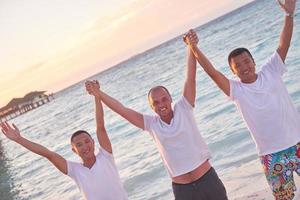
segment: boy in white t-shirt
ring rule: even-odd
[[[154,87],[149,91],[148,96],[149,104],[156,115],[144,115],[124,106],[120,102],[106,94],[102,90],[98,92],[97,96],[101,99],[103,103],[137,127],[147,131],[152,137],[158,148],[160,155],[172,181],[173,192],[176,200],[227,200],[227,196],[225,188],[215,171],[211,166],[209,162],[211,156],[210,152],[197,127],[197,124],[193,112],[195,104],[196,90],[196,60],[190,48],[188,51],[187,74],[184,86],[183,95],[178,102],[176,102],[172,108],[172,99],[170,94],[166,88],[162,86],[158,86]],[[196,43],[198,42],[196,37],[191,36],[191,40]],[[87,82],[93,84],[93,82]]]
[[[229,80],[220,72],[216,70],[210,62],[192,41],[187,37],[186,42],[192,50],[198,61],[206,73],[211,77],[221,90],[235,102],[245,121],[256,144],[261,161],[263,165],[266,177],[274,195],[275,199],[287,200],[293,199],[296,188],[294,183],[293,176],[294,171],[300,176],[300,118],[298,112],[294,106],[282,79],[282,76],[286,70],[284,62],[289,48],[293,30],[293,18],[296,4],[296,0],[285,0],[285,3],[278,1],[280,5],[286,13],[284,25],[280,38],[280,42],[279,46],[268,62],[262,66],[261,71],[257,73],[255,71],[255,63],[253,58],[248,49],[242,48],[236,49],[229,54],[228,59],[229,64],[233,73],[239,77],[240,81]],[[196,33],[192,30],[186,35],[195,37]]]
[[[1,124],[1,128],[4,135],[11,140],[21,145],[31,151],[46,158],[60,171],[74,180],[79,188],[85,199],[90,200],[127,200],[127,195],[122,185],[114,160],[112,153],[112,147],[104,126],[103,111],[101,100],[95,98],[96,108],[97,137],[100,145],[99,153],[95,155],[94,150],[95,146],[94,141],[88,132],[81,130],[75,132],[71,137],[72,150],[82,159],[82,163],[78,163],[65,160],[62,156],[48,149],[21,136],[18,128],[12,123],[13,128],[6,122]],[[92,95],[94,95],[94,91],[90,89],[90,85],[86,85],[88,92]]]

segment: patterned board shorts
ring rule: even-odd
[[[287,149],[282,151],[271,154],[265,155],[260,157],[261,163],[262,163],[267,180],[273,192],[273,194],[276,200],[290,200],[294,198],[296,189],[293,176],[293,172],[296,172],[300,177],[300,141],[298,144]]]

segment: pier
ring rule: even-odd
[[[45,91],[34,91],[36,92],[31,92],[27,94],[22,98],[15,98],[10,101],[7,105],[1,108],[0,109],[0,122],[4,122],[17,117],[21,115],[39,107],[49,102],[54,99],[54,95],[52,94],[47,95],[46,96]]]

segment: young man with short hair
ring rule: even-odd
[[[242,115],[254,140],[255,140],[259,156],[265,172],[266,177],[276,200],[290,200],[294,198],[294,192],[296,188],[293,178],[293,171],[300,175],[300,119],[299,114],[294,106],[282,79],[282,75],[287,71],[284,63],[291,41],[293,30],[293,19],[296,4],[296,0],[285,0],[285,3],[277,1],[286,13],[282,32],[280,36],[280,42],[278,48],[267,63],[262,66],[261,71],[255,73],[255,62],[250,52],[245,48],[240,48],[236,49],[229,54],[228,61],[232,72],[241,80],[237,81],[227,79],[223,74],[216,69],[199,49],[196,43],[188,39],[191,37],[197,37],[195,31],[190,31],[185,41],[193,52],[196,58],[204,70],[214,81],[221,90],[234,101]]]
[[[19,129],[13,123],[12,126],[6,122],[1,124],[1,128],[4,135],[11,140],[21,145],[27,149],[35,153],[48,159],[58,170],[72,178],[76,183],[86,200],[97,200],[101,199],[110,200],[127,200],[127,195],[122,185],[115,163],[112,153],[112,147],[104,125],[103,112],[102,104],[100,100],[95,98],[96,110],[97,138],[100,145],[99,152],[96,156],[94,152],[95,145],[94,141],[89,133],[83,130],[76,131],[71,137],[72,150],[81,158],[82,163],[68,161],[58,154],[48,149],[21,136]],[[89,91],[90,95],[94,95],[94,91]]]

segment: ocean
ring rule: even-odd
[[[234,105],[217,87],[203,71],[200,65],[197,72],[197,92],[195,114],[198,126],[213,155],[211,162],[225,185],[230,199],[244,196],[268,187],[259,162],[255,145],[240,115]],[[235,78],[227,65],[227,55],[232,49],[243,46],[249,48],[255,58],[258,69],[272,54],[277,48],[280,34],[283,24],[283,13],[275,1],[265,0],[259,0],[251,3],[211,22],[196,28],[200,39],[199,46],[216,67],[230,78]],[[113,67],[90,78],[99,80],[102,89],[110,95],[119,100],[125,105],[140,112],[149,114],[153,113],[147,102],[147,92],[152,86],[163,85],[167,87],[172,95],[174,101],[178,100],[182,94],[185,75],[186,57],[186,47],[182,40],[182,35],[178,37],[131,58]],[[155,144],[150,136],[132,125],[105,107],[105,120],[107,131],[113,145],[114,155],[121,178],[130,200],[166,200],[173,199],[171,187],[171,182],[163,165]],[[57,152],[69,160],[78,161],[78,157],[72,152],[70,144],[70,137],[73,132],[79,129],[88,130],[96,140],[95,130],[94,105],[93,98],[86,93],[83,80],[76,84],[56,94],[54,100],[41,107],[12,120],[20,128],[22,135]],[[67,199],[72,200],[83,199],[75,183],[68,177],[63,175],[45,159],[32,153],[7,139],[1,134],[0,139],[0,200],[18,199],[23,200],[46,200]],[[284,76],[284,81],[296,107],[300,113],[300,85],[299,81],[300,73],[300,18],[298,5],[292,44],[286,62],[288,71]]]

